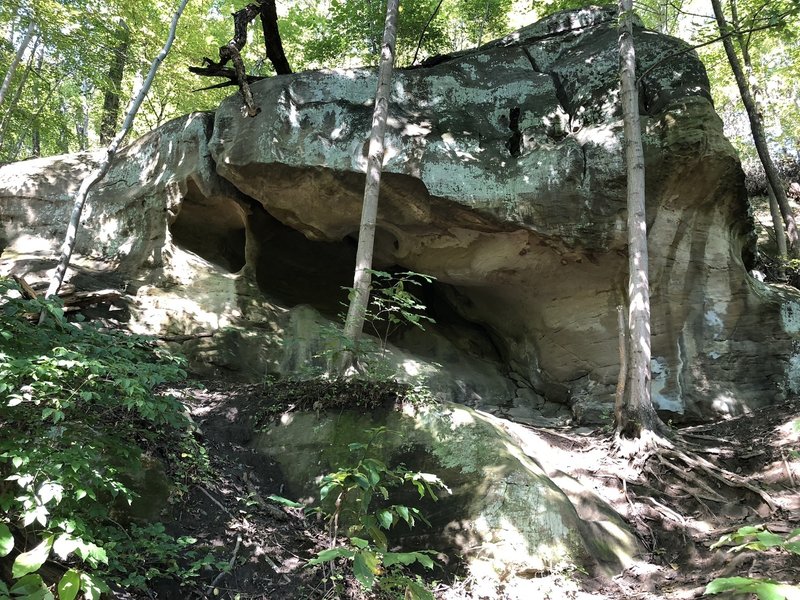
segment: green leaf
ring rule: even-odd
[[[80,572],[81,585],[80,586],[84,593],[85,600],[100,600],[103,593],[110,592],[110,588],[99,578],[88,573]]]
[[[369,542],[363,538],[355,537],[350,537],[350,542],[355,546],[361,549],[367,548],[369,546]]]
[[[397,513],[402,518],[410,525],[412,525],[412,521],[410,518],[408,507],[402,505],[398,505],[394,507]]]
[[[371,487],[368,479],[363,475],[359,473],[355,473],[351,476],[356,482],[358,486],[365,490],[369,489]]]
[[[303,508],[304,506],[303,504],[296,502],[280,496],[274,495],[269,495],[267,498],[277,503],[294,508]]]
[[[785,539],[781,536],[776,534],[769,531],[763,531],[756,535],[757,539],[764,544],[767,548],[783,544]]]
[[[342,546],[319,551],[316,557],[308,561],[307,565],[314,565],[334,560],[338,558],[353,558],[355,553],[349,549]]]
[[[81,580],[79,572],[74,569],[69,569],[62,577],[58,584],[58,596],[60,600],[74,600],[80,589]]]
[[[434,600],[434,597],[432,593],[420,584],[412,580],[408,580],[406,583],[407,585],[405,598],[408,600]]]
[[[7,556],[13,549],[15,542],[13,535],[8,526],[4,523],[0,523],[0,557]]]
[[[362,550],[355,555],[353,565],[353,572],[355,577],[363,587],[367,589],[371,588],[374,583],[378,569],[379,559],[376,554],[368,550]]]
[[[26,600],[52,600],[52,595],[39,574],[29,574],[18,580],[12,587],[10,591],[11,595]]]
[[[393,516],[390,510],[382,510],[377,513],[377,519],[380,525],[385,529],[390,529],[393,523]]]
[[[795,600],[800,594],[800,588],[783,584],[770,580],[765,580],[742,577],[733,577],[729,578],[718,578],[709,583],[706,588],[705,594],[715,594],[723,592],[732,591],[739,593],[755,594],[761,600]]]
[[[70,554],[76,550],[82,543],[82,541],[77,539],[66,533],[61,533],[55,540],[53,547],[54,553],[62,560],[66,560]]]
[[[12,577],[19,578],[25,575],[33,572],[39,569],[47,559],[53,544],[53,536],[49,536],[33,549],[17,556],[12,567]]]
[[[396,564],[409,565],[415,562],[416,559],[411,552],[402,552],[398,553],[392,552],[387,552],[383,554],[383,564],[387,568]]]

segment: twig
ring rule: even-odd
[[[439,10],[444,0],[440,0],[435,9],[428,20],[423,28],[418,41],[414,56],[410,65],[414,65],[417,59],[420,48],[426,32],[428,27],[435,17]]]
[[[213,593],[214,589],[221,579],[232,570],[235,563],[242,540],[241,535],[237,535],[235,547],[232,555],[230,560],[228,564],[228,570],[220,572],[215,578],[212,582],[207,588],[209,593]]]
[[[199,485],[196,484],[195,487],[201,491],[204,494],[213,502],[223,511],[230,516],[231,513],[228,510],[228,509],[212,496],[209,492]]]
[[[716,43],[733,35],[740,35],[743,33],[747,33],[751,34],[755,32],[785,25],[785,23],[779,23],[777,24],[770,24],[745,30],[735,31],[729,31],[722,35],[701,43],[687,47],[679,51],[665,55],[658,59],[641,73],[637,78],[637,85],[642,82],[645,77],[657,67],[670,60],[684,54],[703,47]]]

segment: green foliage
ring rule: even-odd
[[[413,294],[412,289],[421,287],[423,282],[430,283],[436,279],[431,276],[410,271],[397,273],[392,273],[376,270],[370,270],[372,279],[372,286],[370,294],[370,301],[365,317],[365,324],[371,327],[376,336],[381,342],[381,348],[384,349],[390,336],[401,326],[410,325],[424,330],[423,322],[436,322],[424,313],[427,307]],[[353,289],[348,288],[351,294]]]
[[[188,545],[190,540],[172,540],[159,524],[142,527],[133,524],[126,530],[114,520],[121,506],[132,503],[136,495],[127,485],[125,474],[139,471],[148,452],[168,439],[175,461],[167,465],[176,479],[186,481],[203,475],[205,454],[192,437],[191,424],[176,397],[154,392],[160,384],[185,378],[182,361],[155,346],[147,338],[102,329],[91,324],[67,322],[62,307],[53,301],[22,299],[15,283],[2,277],[0,285],[0,425],[4,434],[0,440],[0,554],[9,555],[16,549],[11,575],[16,581],[9,591],[12,597],[48,597],[39,570],[52,557],[71,566],[57,584],[59,598],[75,598],[79,591],[87,598],[97,598],[108,587],[104,581],[140,587],[153,576],[178,575],[191,578],[194,567],[180,568],[174,561],[174,554]],[[49,314],[43,325],[36,326],[36,318],[42,309]]]
[[[331,527],[331,542],[335,543],[340,519],[351,523],[348,532],[348,543],[343,546],[335,546],[320,552],[307,564],[316,565],[344,559],[351,563],[354,576],[364,588],[369,589],[379,580],[379,586],[383,591],[400,590],[406,598],[432,600],[433,596],[420,582],[404,573],[402,568],[416,563],[431,570],[436,562],[430,557],[436,553],[430,550],[389,552],[386,532],[401,522],[412,528],[419,522],[430,524],[417,507],[391,503],[391,490],[409,486],[417,490],[420,498],[438,499],[436,490],[450,490],[436,475],[408,470],[403,464],[390,467],[376,457],[383,437],[389,434],[385,426],[367,430],[368,442],[351,443],[348,448],[354,457],[354,462],[326,475],[321,479],[319,495],[321,506],[333,504],[333,510],[315,509],[325,515]]]
[[[800,555],[800,528],[794,530],[785,536],[778,535],[760,526],[743,526],[735,532],[724,536],[710,547],[714,549],[730,545],[729,552],[738,552],[744,550],[750,550],[762,552],[770,550],[781,550]],[[800,586],[785,584],[769,579],[759,579],[744,577],[732,577],[728,578],[718,578],[710,582],[707,586],[704,593],[710,595],[729,591],[754,594],[761,600],[792,600],[800,595]]]

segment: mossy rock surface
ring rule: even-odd
[[[602,522],[586,522],[579,517],[569,497],[549,479],[538,463],[523,453],[516,440],[501,429],[498,419],[460,405],[432,403],[415,406],[407,403],[399,409],[344,410],[325,412],[293,412],[255,436],[251,446],[278,461],[289,484],[285,493],[299,499],[318,501],[318,481],[324,474],[355,463],[360,458],[349,451],[349,444],[367,441],[370,428],[385,427],[388,432],[370,454],[392,466],[402,462],[410,469],[437,474],[452,490],[437,502],[421,502],[415,491],[393,495],[388,502],[418,506],[430,519],[432,526],[417,525],[413,530],[398,526],[391,540],[412,549],[431,548],[466,559],[472,573],[497,577],[528,576],[564,569],[595,569],[612,572],[630,565],[638,548],[634,535],[625,529]],[[603,536],[603,544],[596,543],[597,536]]]

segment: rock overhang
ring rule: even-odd
[[[625,181],[620,118],[616,105],[616,17],[610,9],[564,12],[477,50],[441,58],[422,68],[396,72],[377,235],[378,264],[430,273],[440,278],[436,292],[456,318],[485,332],[494,357],[535,396],[572,405],[582,414],[599,414],[611,404],[617,369],[616,305],[624,303],[626,282]],[[225,306],[252,302],[253,286],[234,284],[230,277],[251,277],[270,295],[310,277],[335,308],[346,278],[352,236],[358,227],[375,74],[370,69],[303,73],[272,78],[252,87],[263,112],[253,119],[242,117],[238,97],[231,97],[213,114],[193,115],[167,125],[133,144],[116,162],[108,181],[95,193],[81,251],[91,254],[112,222],[121,239],[99,246],[126,273],[154,281],[169,270],[176,245],[206,258],[227,279]],[[640,62],[643,66],[641,114],[644,122],[653,301],[654,397],[662,408],[694,416],[747,409],[779,398],[790,370],[791,336],[782,325],[774,294],[747,277],[745,266],[752,242],[741,169],[711,104],[704,67],[681,41],[636,29]],[[56,199],[51,223],[63,220],[65,192],[56,193],[41,182],[32,197]],[[304,292],[280,291],[289,304],[308,302],[314,286],[304,285]],[[758,362],[764,336],[772,338],[769,361]],[[308,265],[289,278],[298,261],[291,252],[299,247]],[[6,237],[20,239],[18,224],[5,228]],[[43,237],[57,237],[54,224]],[[306,238],[290,235],[287,225]]]

